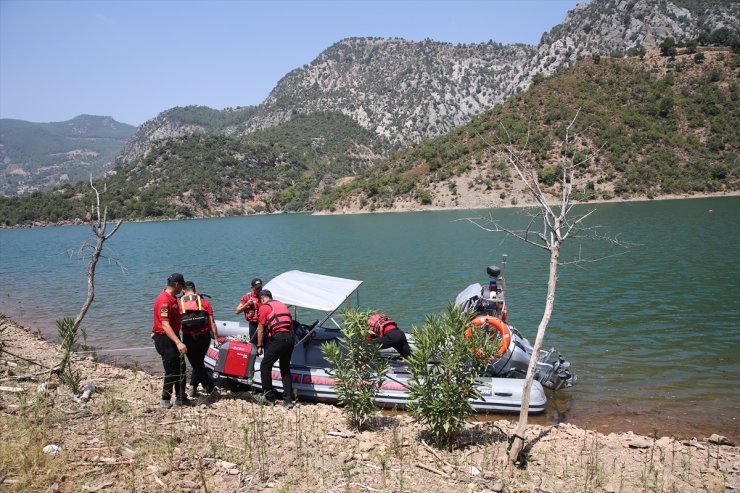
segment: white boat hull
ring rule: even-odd
[[[339,331],[319,327],[309,345],[300,344],[295,348],[291,363],[291,371],[294,391],[300,399],[330,403],[337,403],[336,379],[327,372],[327,365],[320,348],[322,343],[335,338],[339,335]],[[525,380],[517,378],[480,377],[478,389],[483,398],[470,403],[477,412],[520,412]],[[404,409],[409,401],[408,389],[404,386],[410,376],[404,364],[394,361],[376,399],[379,407]],[[214,376],[235,380],[258,389],[262,388],[260,369],[262,357],[258,355],[255,361],[253,378],[222,375],[218,370],[219,350],[212,345],[209,349],[205,359],[206,367],[214,372]],[[529,413],[539,413],[544,411],[547,401],[544,389],[538,381],[534,381],[530,396]],[[245,338],[249,327],[238,322],[218,321],[219,336]],[[282,381],[279,369],[274,366],[271,373],[273,387],[282,393]]]

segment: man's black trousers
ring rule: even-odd
[[[266,397],[272,399],[276,398],[277,394],[272,385],[272,368],[275,362],[279,360],[279,365],[283,386],[283,400],[287,403],[292,402],[292,376],[290,372],[290,361],[293,350],[293,332],[278,332],[274,337],[270,338],[265,350],[260,369],[262,388]]]
[[[182,400],[185,396],[186,367],[184,357],[181,357],[176,345],[164,334],[155,334],[154,339],[155,348],[161,357],[165,374],[161,399],[169,401],[171,399],[173,388],[177,400]]]
[[[183,332],[182,339],[187,348],[187,357],[192,369],[190,384],[193,389],[196,389],[200,383],[208,394],[214,390],[214,383],[204,364],[204,359],[210,345],[211,338],[209,330],[199,333],[189,334]]]

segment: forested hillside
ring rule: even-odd
[[[557,75],[537,82],[532,88],[444,136],[399,151],[392,160],[379,160],[387,151],[382,140],[343,115],[328,113],[300,116],[280,126],[245,136],[201,135],[165,140],[153,149],[145,159],[121,168],[106,179],[111,217],[139,218],[200,217],[244,214],[267,211],[376,210],[434,207],[487,207],[515,205],[520,197],[504,156],[489,145],[499,142],[504,127],[520,147],[527,140],[526,156],[539,165],[539,179],[555,193],[560,146],[564,129],[580,108],[576,125],[581,149],[594,151],[594,157],[579,170],[574,198],[583,201],[615,198],[658,197],[670,194],[735,191],[740,187],[740,165],[738,158],[740,111],[737,77],[740,65],[740,56],[720,47],[680,48],[675,57],[652,52],[643,57],[621,58],[596,57],[583,61]],[[47,193],[0,200],[0,221],[6,225],[84,218],[90,187],[84,183]]]
[[[144,159],[118,169],[104,180],[105,186],[110,193],[106,200],[110,218],[154,218],[222,216],[281,210],[306,210],[324,187],[332,185],[339,178],[356,173],[374,164],[387,150],[374,134],[360,127],[346,116],[328,113],[318,113],[298,117],[285,124],[244,137],[208,134],[168,139],[157,144]],[[90,201],[90,184],[82,183],[61,187],[52,192],[0,199],[0,223],[6,225],[25,224],[41,221],[72,221],[85,217]],[[103,189],[103,180],[95,185]]]
[[[678,56],[663,56],[656,52],[640,57],[614,59],[598,56],[581,62],[560,74],[541,81],[532,88],[448,134],[400,152],[396,157],[347,184],[327,190],[316,205],[317,209],[383,210],[402,204],[414,206],[463,207],[472,205],[467,199],[474,197],[477,206],[504,206],[518,203],[515,181],[506,163],[500,143],[513,142],[520,150],[526,148],[526,158],[539,165],[539,179],[555,193],[563,132],[580,109],[575,128],[581,147],[593,151],[593,158],[579,169],[574,197],[582,201],[617,198],[654,197],[671,194],[730,191],[738,190],[740,175],[738,144],[740,140],[740,110],[737,78],[740,57],[725,49],[682,49]]]
[[[134,133],[136,127],[118,122],[109,117],[81,115],[67,121],[48,123],[39,123],[10,119],[0,119],[0,195],[11,195],[38,190],[48,190],[60,184],[88,179],[91,173],[96,179],[113,167],[116,157],[126,142]]]

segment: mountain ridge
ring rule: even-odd
[[[299,114],[321,111],[337,112],[350,116],[360,125],[375,132],[395,146],[407,146],[445,133],[529,87],[535,77],[547,76],[593,54],[618,56],[654,50],[669,35],[679,40],[694,38],[700,33],[720,27],[728,27],[736,34],[740,29],[740,8],[736,2],[727,1],[660,0],[656,2],[648,0],[595,0],[569,11],[562,23],[545,33],[537,46],[488,42],[458,45],[430,40],[410,41],[399,38],[347,38],[331,45],[310,62],[289,72],[277,84],[262,104],[244,121],[216,131],[228,135],[241,135],[280,124]],[[144,156],[150,143],[156,140],[200,132],[167,118],[167,110],[155,118],[163,126],[158,132],[143,126],[131,140],[138,141],[118,158],[118,163],[129,163]]]
[[[11,195],[49,189],[60,184],[88,179],[90,174],[96,179],[114,167],[115,159],[134,132],[136,127],[116,121],[113,117],[81,114],[69,120],[58,122],[41,123],[15,119],[0,119],[0,195]]]

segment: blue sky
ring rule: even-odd
[[[335,42],[352,36],[400,37],[410,40],[429,39],[457,43],[499,42],[537,44],[542,34],[561,22],[568,11],[586,0],[547,0],[407,1],[403,0],[269,1],[82,1],[0,0],[0,117],[42,122],[67,120],[79,114],[105,115],[136,126],[171,107],[198,104],[218,108],[260,104],[284,74],[309,62]]]

